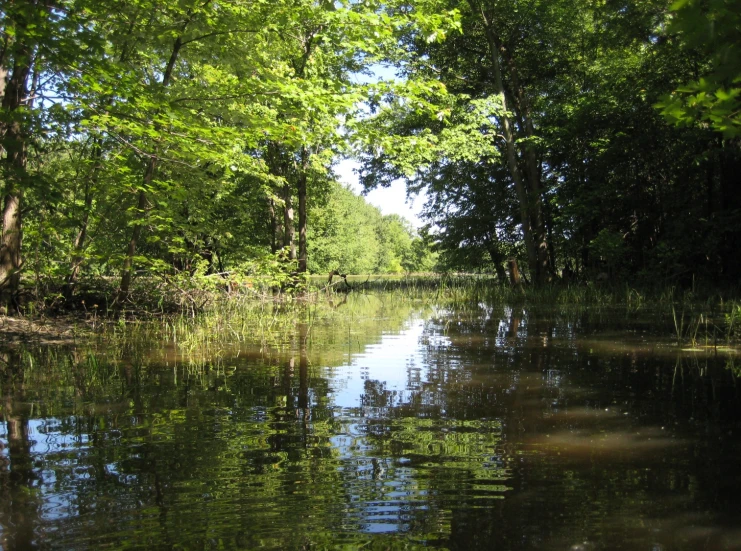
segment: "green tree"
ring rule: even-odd
[[[42,121],[48,106],[47,102],[38,100],[43,91],[55,88],[57,74],[66,72],[78,57],[80,50],[94,46],[81,15],[85,3],[68,1],[50,2],[31,0],[27,2],[3,2],[0,6],[2,41],[0,48],[0,95],[2,99],[0,117],[0,151],[3,155],[1,165],[3,209],[0,243],[0,294],[4,308],[16,306],[21,274],[24,264],[22,249],[24,196],[34,182],[28,165],[29,147],[42,131]],[[45,120],[45,124],[53,124],[53,120]]]
[[[403,74],[411,79],[438,76],[448,95],[426,95],[440,110],[422,109],[408,101],[378,100],[376,115],[366,123],[377,128],[363,154],[365,184],[373,187],[404,176],[412,190],[425,188],[432,198],[427,210],[428,219],[440,228],[440,246],[450,262],[472,262],[466,251],[478,248],[478,259],[487,247],[497,261],[523,249],[532,280],[543,282],[560,267],[574,266],[583,279],[607,270],[616,276],[687,281],[695,274],[733,279],[740,269],[731,247],[739,228],[734,180],[740,150],[732,140],[715,138],[707,127],[671,128],[653,108],[660,98],[686,81],[706,58],[673,39],[666,2],[532,2],[445,3],[439,10],[460,9],[462,30],[439,43],[411,33],[404,40],[410,55]],[[606,234],[621,240],[620,246],[603,247]]]
[[[741,133],[741,3],[733,0],[678,0],[672,4],[673,17],[668,27],[668,33],[676,34],[684,47],[700,54],[699,77],[685,83],[666,96],[657,104],[666,118],[675,124],[692,125],[701,120],[726,138],[740,137]]]
[[[312,245],[312,253],[309,263],[309,269],[315,273],[327,273],[333,270],[339,270],[345,273],[361,274],[374,272],[381,252],[381,247],[376,230],[377,223],[381,216],[377,209],[345,187],[336,183],[331,186],[327,204],[311,212],[314,223],[309,228],[309,239]]]

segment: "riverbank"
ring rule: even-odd
[[[67,342],[105,332],[115,326],[119,332],[127,332],[127,327],[159,322],[172,328],[186,325],[191,328],[230,327],[229,333],[253,326],[263,327],[279,318],[303,319],[307,307],[317,317],[342,307],[349,296],[380,296],[392,301],[413,301],[441,307],[476,307],[482,304],[532,308],[564,308],[568,309],[619,308],[632,312],[652,310],[660,313],[673,328],[677,344],[696,347],[702,341],[726,344],[741,340],[741,303],[735,290],[658,288],[638,289],[626,284],[556,284],[547,286],[514,288],[502,285],[488,275],[455,274],[399,276],[350,275],[328,282],[325,276],[309,276],[297,287],[278,286],[263,278],[225,279],[217,276],[181,281],[139,278],[136,282],[131,296],[123,302],[117,302],[115,283],[104,279],[80,288],[71,300],[63,301],[58,293],[47,293],[49,298],[26,302],[19,315],[0,316],[0,342],[39,341],[54,343]]]
[[[78,315],[66,314],[49,317],[24,317],[0,316],[0,343],[33,342],[41,344],[57,345],[62,344],[73,344],[83,337],[90,336],[100,325],[100,320],[91,319]]]

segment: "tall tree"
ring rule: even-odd
[[[27,153],[28,141],[31,133],[33,100],[31,93],[37,81],[35,76],[33,86],[29,81],[37,59],[39,41],[51,18],[50,7],[41,1],[36,0],[26,3],[10,3],[3,7],[2,13],[4,17],[3,32],[4,43],[0,57],[0,91],[2,95],[2,119],[0,123],[0,144],[5,155],[2,163],[3,191],[2,238],[0,242],[0,287],[5,308],[11,307],[19,288],[20,274],[23,262],[21,254],[22,240],[22,202],[24,190],[28,182],[27,165]]]
[[[500,117],[500,122],[508,167],[518,198],[522,231],[530,267],[538,283],[545,283],[550,277],[547,240],[543,212],[543,199],[540,180],[542,171],[538,165],[533,142],[536,137],[528,95],[533,92],[525,89],[519,71],[519,64],[514,56],[516,45],[510,43],[512,36],[519,37],[523,32],[518,21],[509,38],[506,33],[504,19],[509,14],[506,10],[511,7],[469,0],[472,14],[480,17],[489,56],[493,93],[498,97],[504,111]],[[522,153],[517,151],[518,143],[524,144]],[[505,85],[505,75],[509,78]],[[506,73],[502,68],[506,64]]]

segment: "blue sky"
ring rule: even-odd
[[[426,198],[422,195],[407,199],[405,182],[396,179],[389,188],[378,188],[368,193],[365,197],[368,202],[378,207],[384,215],[391,214],[399,214],[411,222],[417,229],[423,224],[419,217]],[[362,192],[362,187],[354,170],[360,166],[353,160],[347,159],[340,162],[335,168],[339,181],[349,186],[359,196]]]
[[[411,222],[416,229],[423,225],[419,217],[426,200],[424,192],[417,196],[407,199],[406,184],[400,180],[395,180],[390,187],[374,189],[365,196],[366,201],[380,209],[383,214],[399,214]],[[360,165],[352,159],[344,159],[334,168],[341,183],[348,185],[358,195],[362,195],[363,189],[358,180],[358,175],[354,172]],[[355,73],[354,79],[358,84],[376,82],[380,80],[397,80],[396,69],[393,65],[377,63],[369,67],[370,74]]]
[[[426,199],[424,192],[418,196],[407,199],[405,182],[396,179],[389,188],[378,188],[365,195],[366,200],[380,209],[384,215],[393,214],[399,214],[411,222],[415,228],[422,227],[422,221],[418,218]],[[357,195],[361,195],[363,190],[357,175],[354,171],[360,166],[356,161],[349,159],[344,159],[334,168],[340,182],[350,187]],[[396,68],[387,64],[375,64],[370,67],[370,74],[362,74],[358,73],[354,75],[354,80],[359,83],[370,83],[382,80],[397,80]]]

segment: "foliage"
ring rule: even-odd
[[[115,1],[61,0],[57,2],[1,3],[3,47],[0,51],[3,224],[0,264],[2,305],[21,305],[32,297],[73,305],[81,284],[96,278],[118,279],[118,304],[136,302],[131,276],[207,285],[206,276],[241,277],[260,272],[278,287],[290,286],[291,272],[405,273],[432,269],[494,272],[506,282],[506,259],[516,258],[527,280],[542,286],[559,278],[587,282],[608,271],[611,277],[686,285],[697,279],[731,283],[741,275],[736,243],[741,239],[741,142],[738,133],[738,11],[733,1],[682,0],[669,7],[664,0],[613,2],[514,0],[416,0],[412,2],[208,2]],[[410,193],[427,192],[426,228],[417,231],[396,216],[383,216],[334,182],[332,165],[342,156],[354,155],[362,161],[361,180],[369,188],[405,178]],[[396,78],[379,79],[373,72],[382,65],[396,70]]]
[[[430,253],[423,239],[417,235],[409,223],[397,215],[382,215],[378,209],[339,184],[333,184],[326,205],[309,213],[313,221],[309,234],[309,240],[311,244],[310,271],[317,273],[327,273],[333,270],[339,270],[345,273],[355,274],[415,272],[429,270],[431,266]]]
[[[739,2],[723,0],[680,0],[673,3],[674,16],[668,30],[678,35],[686,48],[696,52],[701,61],[700,77],[684,84],[665,97],[657,104],[666,118],[676,124],[693,125],[700,120],[727,138],[741,137],[741,35],[741,19]]]
[[[547,252],[547,270],[553,279],[564,269],[565,277],[588,281],[609,268],[617,276],[641,281],[689,284],[694,278],[733,283],[741,273],[741,266],[731,244],[739,240],[741,197],[737,183],[741,148],[731,132],[737,73],[737,10],[734,2],[678,2],[673,13],[663,1],[594,4],[586,2],[461,2],[450,0],[439,5],[460,11],[461,32],[450,34],[444,42],[429,43],[410,33],[403,42],[412,60],[404,73],[410,78],[439,77],[448,95],[436,101],[448,109],[440,119],[401,101],[389,101],[362,124],[375,129],[360,133],[364,183],[371,188],[404,176],[412,192],[424,190],[429,198],[426,215],[447,266],[503,271],[504,259],[515,255],[531,280],[542,267],[539,256],[535,265],[529,246]],[[682,109],[683,121],[701,124],[670,126],[656,107],[672,91],[687,85],[698,70],[710,87],[723,80],[719,96],[698,90],[677,95],[672,109]],[[468,125],[465,114],[475,112],[473,104],[484,101],[490,105],[490,118]],[[444,136],[452,133],[465,139],[445,146]],[[702,95],[706,107],[685,108]],[[503,95],[499,95],[496,72],[501,72]],[[511,141],[505,136],[507,120],[514,135]],[[726,131],[724,140],[712,129]],[[456,153],[469,150],[469,158]]]
[[[25,8],[14,2],[2,4],[4,44],[0,61],[3,79],[19,64],[33,64],[30,95],[39,98],[27,106],[3,110],[3,137],[17,121],[28,138],[29,163],[22,159],[4,172],[3,187],[22,205],[24,242],[14,245],[27,273],[33,272],[36,289],[61,289],[68,301],[81,277],[121,277],[121,299],[131,298],[127,273],[172,278],[200,273],[235,272],[287,246],[294,255],[292,202],[299,206],[299,247],[305,250],[306,202],[318,218],[329,195],[332,159],[348,148],[341,128],[377,90],[356,83],[353,76],[380,59],[397,57],[396,34],[403,28],[442,38],[455,24],[454,14],[435,14],[417,10],[382,13],[374,4],[297,2],[247,3],[180,2],[172,5],[154,0],[119,0],[105,5],[85,0],[65,0],[52,9],[35,2]],[[412,246],[390,237],[388,258],[359,261],[358,270],[413,270],[414,263],[398,249]],[[342,243],[317,244],[319,268],[357,256],[342,250]],[[370,217],[363,228],[382,244],[398,226],[382,229],[378,218]],[[428,88],[421,82],[400,92],[413,95]],[[5,227],[4,236],[20,233]],[[14,175],[20,170],[26,174],[19,181]]]

